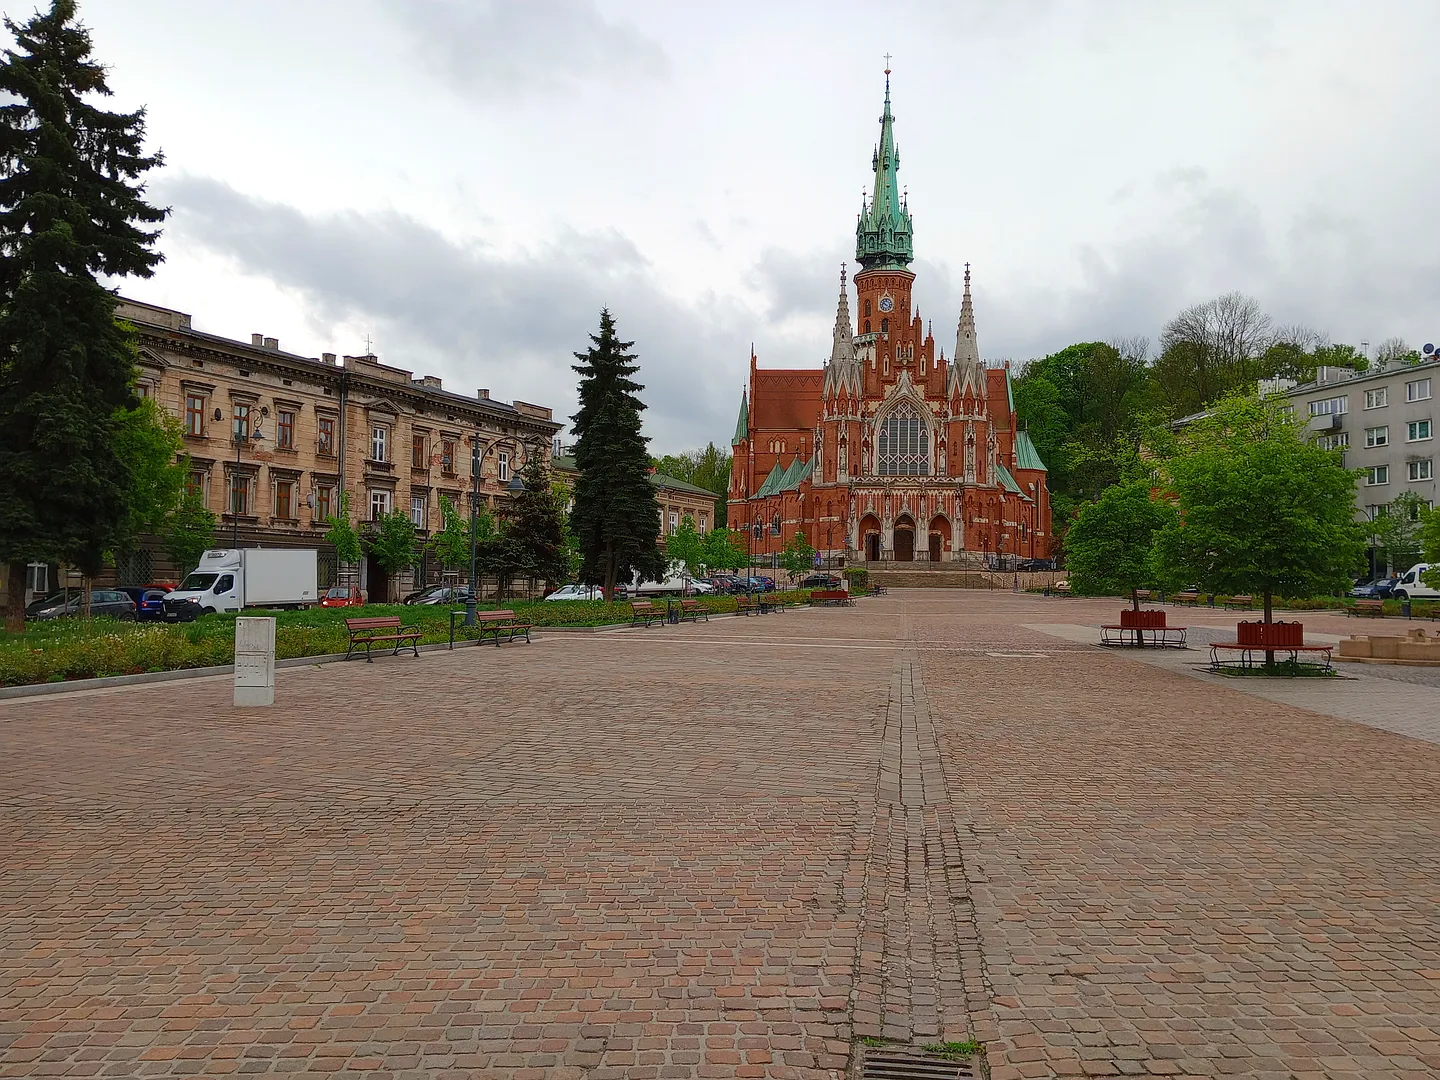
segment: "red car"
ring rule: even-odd
[[[329,608],[353,606],[363,606],[366,602],[363,592],[356,586],[334,586],[327,591],[320,604],[321,608]]]

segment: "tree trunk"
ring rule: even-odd
[[[82,578],[82,588],[81,615],[86,618],[91,617],[92,604],[93,582],[90,576],[87,575]]]
[[[1138,595],[1138,588],[1132,586],[1132,609],[1137,612],[1140,610],[1140,601]]]
[[[27,565],[23,560],[13,560],[8,563],[7,605],[5,616],[5,627],[8,632],[18,633],[23,632],[25,620],[25,588]]]

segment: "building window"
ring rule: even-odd
[[[231,496],[230,501],[231,513],[237,516],[243,516],[251,513],[251,478],[248,474],[234,473],[231,478]]]
[[[410,517],[413,525],[418,529],[425,529],[427,525],[427,500],[425,494],[412,494],[411,501]]]
[[[1340,415],[1348,412],[1348,397],[1342,396],[1309,402],[1309,416],[1326,415]]]
[[[1347,450],[1349,445],[1349,432],[1344,432],[1322,436],[1316,440],[1319,447],[1325,450]]]
[[[882,318],[881,323],[881,332],[882,336],[888,337],[889,331],[889,322],[888,318]]]
[[[1366,481],[1366,486],[1377,486],[1384,485],[1389,483],[1388,472],[1388,465],[1370,466],[1367,471]]]
[[[326,485],[316,487],[314,495],[313,521],[327,521],[333,514],[333,488]]]
[[[185,431],[188,436],[202,437],[205,432],[205,413],[206,399],[203,395],[195,394],[187,394],[185,412]]]
[[[232,407],[232,439],[238,442],[250,438],[250,418],[251,408],[249,404],[236,402]]]
[[[426,448],[426,439],[424,435],[414,434],[412,438],[412,469],[419,470],[428,469],[428,464]]]
[[[382,463],[387,461],[388,428],[376,424],[372,429],[372,447],[371,460]]]
[[[867,317],[871,315],[871,301],[867,298],[864,303],[864,315]]]
[[[442,473],[447,476],[455,476],[455,442],[451,440],[443,440],[441,446],[441,459]]]
[[[335,426],[336,422],[333,417],[319,417],[318,422],[318,429],[317,452],[320,456],[331,457],[335,456]]]
[[[276,445],[278,449],[295,450],[295,412],[288,410],[277,410]]]
[[[1388,388],[1382,387],[1365,391],[1365,408],[1370,409],[1384,407],[1388,406]]]
[[[275,518],[290,520],[295,518],[295,482],[291,480],[278,480],[275,484],[274,497],[275,501],[273,514]]]
[[[1406,401],[1411,402],[1429,399],[1432,395],[1430,378],[1427,378],[1406,383]]]
[[[678,528],[678,512],[673,510],[668,512],[667,535],[671,535],[675,534]]]
[[[1409,481],[1423,481],[1433,479],[1432,459],[1422,459],[1407,462]]]
[[[377,521],[389,513],[391,504],[391,492],[381,489],[373,489],[370,493],[370,516],[372,521]]]
[[[508,482],[510,475],[510,460],[508,451],[497,451],[497,474],[498,480],[502,483]]]
[[[885,419],[880,428],[877,453],[877,472],[882,475],[927,475],[929,471],[928,429],[913,405],[904,402]]]
[[[1382,447],[1388,445],[1388,426],[1365,428],[1365,444],[1367,448]]]
[[[1414,421],[1407,424],[1407,441],[1424,441],[1432,438],[1431,420]]]
[[[702,535],[707,531],[708,521],[708,514],[702,510],[699,514],[699,526],[698,530]]]
[[[208,475],[205,470],[193,469],[188,472],[186,484],[187,495],[199,498],[203,503],[205,500]]]

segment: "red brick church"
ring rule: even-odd
[[[1045,467],[1027,433],[1017,427],[1008,366],[988,367],[978,353],[968,263],[954,351],[948,361],[912,303],[912,221],[897,182],[899,156],[894,144],[888,71],[880,143],[874,154],[874,188],[857,224],[856,323],[852,323],[845,272],[842,268],[831,356],[821,369],[762,369],[752,350],[749,380],[732,442],[734,455],[728,505],[729,527],[747,532],[752,553],[779,552],[798,531],[821,552],[867,561],[954,561],[991,554],[1048,557],[1050,514]]]

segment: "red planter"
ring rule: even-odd
[[[1136,610],[1129,608],[1121,610],[1120,627],[1127,629],[1166,629],[1166,612],[1162,610]]]
[[[1303,645],[1303,624],[1296,622],[1239,622],[1237,626],[1237,642],[1242,645],[1257,647],[1269,647],[1280,648]]]

